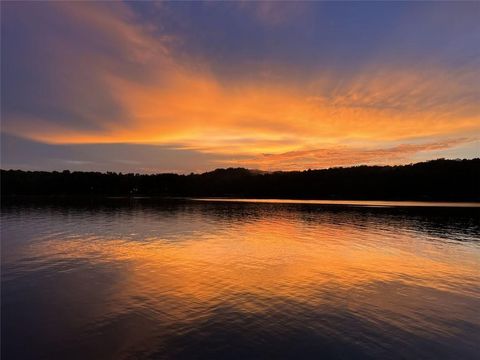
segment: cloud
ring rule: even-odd
[[[163,30],[160,23],[143,21],[131,6],[118,3],[56,3],[2,5],[6,13],[2,63],[2,131],[38,142],[60,145],[81,144],[136,144],[155,145],[221,157],[229,156],[234,164],[242,156],[242,163],[251,167],[282,168],[318,167],[369,162],[386,159],[401,161],[436,144],[444,144],[438,150],[453,146],[450,139],[480,137],[480,73],[474,60],[451,69],[433,61],[416,65],[380,62],[372,58],[370,64],[344,72],[330,68],[316,69],[298,79],[298,69],[287,70],[273,59],[262,61],[259,68],[238,67],[239,74],[231,78],[222,77],[215,70],[215,62],[207,57],[197,57],[179,35]],[[238,5],[275,24],[281,24],[290,12],[289,7],[263,3]],[[423,144],[411,144],[419,138],[423,138]],[[164,6],[157,9],[159,13],[166,11]],[[185,44],[184,55],[178,55]]]
[[[460,138],[460,139],[422,144],[401,144],[393,147],[385,148],[366,149],[357,147],[337,146],[333,146],[328,148],[312,149],[275,154],[264,154],[253,158],[241,160],[237,162],[238,165],[251,168],[273,170],[302,170],[308,168],[324,168],[331,167],[333,163],[337,166],[349,166],[363,164],[374,164],[378,165],[387,164],[396,164],[408,162],[412,155],[423,152],[443,150],[470,143],[476,140],[466,138]]]
[[[110,89],[103,79],[108,74],[114,73],[137,82],[149,82],[153,67],[159,66],[168,61],[163,37],[151,37],[145,26],[135,24],[132,20],[134,16],[129,10],[120,4],[80,2],[76,3],[58,2],[54,3],[14,3],[2,4],[2,114],[5,130],[19,135],[44,131],[53,133],[62,131],[102,133],[113,123],[119,127],[126,120],[121,105],[112,98]]]
[[[338,87],[330,93],[323,89],[319,89],[319,95],[312,96],[306,91],[301,91],[274,84],[238,84],[234,87],[224,86],[210,76],[183,70],[169,75],[162,83],[145,84],[109,74],[102,74],[112,96],[122,109],[123,121],[103,123],[104,131],[76,131],[49,126],[48,121],[26,121],[27,125],[31,123],[42,124],[41,128],[20,128],[18,124],[14,124],[21,133],[37,140],[54,143],[94,143],[105,142],[173,144],[204,151],[228,153],[245,153],[282,152],[319,144],[337,144],[354,139],[365,142],[388,142],[411,139],[416,137],[433,138],[446,135],[453,136],[478,133],[480,126],[478,104],[469,98],[475,95],[463,87],[463,80],[472,74],[467,73],[458,75],[453,79],[447,76],[402,74],[372,75],[370,81],[360,78],[343,87]]]

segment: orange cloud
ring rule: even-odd
[[[333,146],[329,148],[302,150],[276,154],[263,154],[259,156],[248,159],[243,159],[236,162],[240,166],[269,170],[299,170],[309,168],[328,167],[334,164],[338,166],[349,166],[359,164],[367,164],[371,163],[380,164],[386,164],[407,162],[411,156],[419,152],[441,150],[449,149],[458,145],[468,143],[473,141],[472,139],[464,138],[447,141],[423,144],[404,144],[388,148],[366,149],[356,147],[338,146]]]
[[[430,98],[426,95],[439,85],[433,81],[420,92],[413,81],[398,85],[388,85],[394,75],[380,83],[378,78],[370,84],[366,82],[364,89],[358,90],[358,84],[353,84],[347,89],[341,89],[332,96],[315,96],[279,85],[267,84],[241,84],[234,86],[224,86],[210,76],[186,71],[170,74],[160,83],[144,84],[104,73],[104,80],[127,120],[120,123],[106,120],[106,131],[92,134],[77,131],[73,133],[49,128],[41,134],[37,129],[28,136],[38,140],[57,143],[108,142],[181,143],[187,147],[227,149],[229,145],[246,138],[256,138],[260,144],[293,136],[297,139],[297,144],[288,145],[293,148],[314,143],[337,143],[346,139],[359,139],[367,141],[393,141],[415,137],[441,136],[478,131],[480,127],[479,117],[475,112],[476,105],[458,100],[459,104],[444,102],[444,94],[436,94],[437,98]],[[244,152],[276,150],[252,147],[250,143]],[[413,88],[412,93],[407,93],[406,88]],[[450,84],[453,89],[458,84]]]
[[[281,81],[274,78],[251,80],[253,76],[229,81],[222,80],[204,63],[188,63],[175,57],[169,47],[174,38],[155,35],[148,27],[138,25],[125,6],[113,12],[105,5],[92,4],[62,3],[57,5],[74,21],[91,26],[134,64],[134,69],[129,72],[117,66],[115,58],[100,56],[82,59],[84,66],[89,66],[103,90],[114,102],[119,114],[109,118],[86,109],[76,110],[92,123],[101,124],[101,129],[79,129],[53,122],[46,118],[33,118],[23,114],[11,115],[3,127],[6,132],[49,143],[123,143],[174,144],[178,147],[216,153],[251,156],[251,160],[243,164],[265,168],[304,166],[315,167],[370,162],[388,155],[390,160],[398,160],[424,149],[440,138],[476,137],[480,136],[480,88],[472,79],[479,78],[475,69],[469,67],[453,72],[438,67],[406,69],[382,66],[360,69],[356,75],[348,78],[339,73],[323,73],[311,74],[310,79],[301,87],[288,80],[288,74],[282,74]],[[421,137],[426,139],[427,145],[407,145],[391,148],[392,143]],[[388,150],[367,150],[373,145]],[[259,8],[260,13],[270,14],[270,10]],[[353,140],[359,147],[350,147]]]

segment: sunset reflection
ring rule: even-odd
[[[175,322],[192,322],[199,316],[206,316],[218,306],[227,304],[240,312],[259,313],[271,311],[275,304],[292,302],[314,307],[346,307],[360,316],[374,318],[385,311],[391,314],[382,320],[408,331],[421,332],[418,322],[426,322],[426,314],[439,310],[429,297],[418,297],[417,293],[427,290],[435,298],[442,297],[442,310],[448,310],[459,291],[474,298],[479,295],[477,286],[480,255],[478,247],[451,245],[444,240],[428,235],[408,222],[397,231],[387,223],[382,227],[382,218],[356,219],[354,209],[350,214],[282,212],[269,215],[260,208],[248,209],[245,218],[233,217],[226,226],[216,227],[216,218],[207,213],[196,213],[197,221],[188,231],[162,235],[162,219],[157,225],[154,217],[142,217],[141,223],[133,225],[132,233],[121,239],[113,233],[103,237],[89,236],[90,226],[86,223],[66,237],[56,237],[31,245],[23,256],[38,256],[52,263],[86,261],[89,267],[111,267],[120,280],[104,302],[120,311],[128,311],[147,303],[151,311],[162,313]],[[438,322],[435,331],[450,331]],[[464,312],[467,317],[472,308],[455,309]],[[450,314],[446,312],[437,316],[448,318]],[[178,222],[187,214],[179,213]],[[121,215],[128,222],[135,220]],[[386,217],[386,221],[398,220]],[[367,228],[368,236],[362,235]]]
[[[215,342],[226,343],[224,337],[239,339],[240,353],[246,356],[271,338],[274,353],[283,349],[278,339],[294,337],[298,332],[309,331],[322,353],[327,349],[347,346],[357,339],[353,354],[390,351],[406,341],[418,354],[432,346],[447,352],[456,343],[467,356],[475,346],[474,333],[465,330],[480,328],[477,318],[480,251],[477,240],[479,225],[474,215],[477,208],[410,207],[407,216],[402,207],[375,207],[315,204],[311,202],[236,202],[180,201],[157,206],[146,201],[131,207],[118,202],[114,207],[90,208],[51,207],[10,210],[4,217],[2,235],[8,234],[11,241],[2,251],[2,282],[9,290],[11,286],[33,290],[38,325],[55,319],[55,327],[64,329],[65,333],[61,338],[63,348],[46,350],[42,344],[51,336],[46,334],[30,347],[55,358],[70,354],[79,346],[83,355],[105,358],[126,357],[126,351],[166,355],[170,357],[191,356],[196,350],[218,355]],[[7,296],[5,305],[16,320],[30,300],[17,304]],[[25,227],[16,227],[22,213],[29,219]],[[84,332],[81,343],[71,342],[80,332]],[[418,341],[424,344],[420,349],[413,348]],[[371,339],[382,339],[382,347]]]

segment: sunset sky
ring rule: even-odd
[[[1,64],[2,168],[41,170],[85,170],[151,173],[156,172],[201,172],[221,167],[243,167],[266,170],[291,170],[365,164],[402,164],[438,158],[472,158],[480,155],[480,2],[379,2],[375,3],[301,2],[54,2],[1,2]]]

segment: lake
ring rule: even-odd
[[[461,207],[456,204],[386,203],[382,202],[222,201],[198,200],[110,199],[85,201],[34,201],[9,203],[2,206],[1,323],[2,359],[385,359],[478,359],[480,352],[480,210],[475,204]]]

